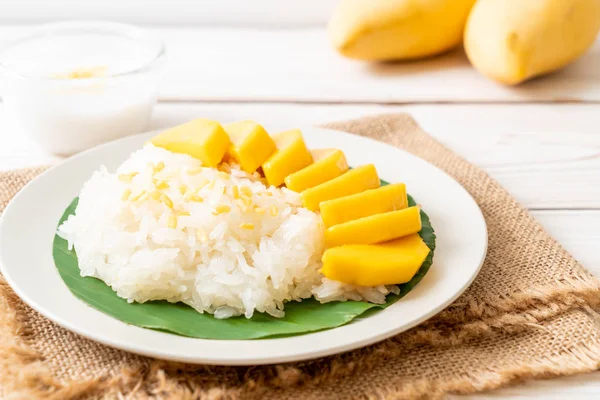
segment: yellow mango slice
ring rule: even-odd
[[[172,152],[177,153],[187,154],[200,160],[204,166],[213,167],[221,162],[229,145],[230,141],[229,137],[221,125],[216,121],[200,118],[167,130],[152,138],[151,142],[154,146],[161,147]]]
[[[314,211],[318,210],[320,203],[330,200],[350,195],[379,187],[380,181],[375,168],[371,163],[351,170],[338,177],[316,186],[305,190],[301,194],[304,207]]]
[[[325,241],[327,247],[334,247],[349,244],[370,244],[383,242],[387,241],[419,232],[421,230],[420,207],[414,206],[401,210],[378,214],[347,222],[327,228],[325,232]]]
[[[412,279],[429,254],[430,250],[417,233],[402,238],[379,244],[371,245],[347,245],[331,248],[325,251],[323,258],[323,266],[321,271],[326,278],[350,284],[365,286],[373,286],[406,283]]]
[[[261,125],[252,121],[242,121],[224,125],[224,129],[229,136],[231,143],[227,151],[227,153],[232,159],[238,163],[245,172],[252,173],[256,171],[276,150],[276,144]]]
[[[327,228],[339,224],[377,214],[403,209],[407,207],[408,203],[405,184],[401,183],[397,183],[351,195],[323,202],[320,206],[321,216],[324,223]]]
[[[311,164],[312,162],[312,157],[305,144],[300,130],[296,129],[285,131],[272,136],[278,150],[268,158],[261,167],[269,185],[278,186],[284,183],[284,179],[289,175]]]
[[[286,186],[291,190],[298,192],[302,191],[333,179],[341,175],[349,169],[344,153],[340,150],[336,149],[317,149],[310,152],[314,163],[286,177],[285,182]]]

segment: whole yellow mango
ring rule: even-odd
[[[366,60],[379,60],[412,59],[434,55],[456,47],[461,43],[464,27],[470,10],[476,0],[341,0],[334,12],[329,23],[329,33],[334,46],[342,54],[351,58]]]
[[[514,85],[536,76],[554,71],[568,64],[583,54],[593,43],[600,27],[600,0],[479,0],[473,8],[467,22],[464,38],[464,46],[469,59],[475,68],[484,75],[505,84]]]

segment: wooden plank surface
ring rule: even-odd
[[[564,400],[568,399],[579,400],[597,400],[600,396],[600,372],[589,373],[546,380],[538,380],[528,381],[522,384],[470,396],[448,396],[452,400],[498,400],[502,399],[519,400],[531,400],[535,399],[552,400]]]
[[[399,112],[410,112],[424,128],[442,142],[472,162],[482,167],[502,183],[521,202],[530,208],[600,208],[600,186],[593,182],[600,182],[600,136],[597,129],[600,124],[600,107],[593,105],[445,105],[387,106],[340,105],[324,107],[320,105],[252,104],[235,105],[217,104],[161,104],[156,111],[152,127],[164,127],[199,116],[206,115],[221,120],[237,120],[251,118],[281,126],[299,126],[309,124],[317,124],[378,113]]]
[[[458,51],[422,62],[375,64],[365,64],[340,58],[329,46],[324,27],[311,27],[306,15],[290,15],[266,28],[239,26],[235,20],[239,15],[227,13],[226,6],[236,0],[227,0],[216,6],[215,23],[220,23],[218,9],[236,27],[168,28],[151,28],[152,32],[165,41],[169,49],[169,63],[161,87],[161,100],[148,129],[160,129],[200,116],[223,120],[257,119],[269,126],[304,126],[386,112],[410,112],[429,133],[462,156],[484,169],[510,191],[559,242],[589,269],[600,276],[600,257],[597,250],[600,243],[600,49],[600,42],[581,60],[563,71],[516,88],[508,88],[494,84],[473,71],[462,52]],[[600,377],[599,373],[545,381],[532,381],[523,385],[467,397],[471,399],[560,399],[567,398],[596,399],[600,397]],[[10,129],[0,106],[0,170],[56,162],[58,158],[47,155],[28,139]],[[29,28],[0,26],[0,43],[24,32]],[[275,10],[271,16],[258,17],[277,22]],[[248,13],[253,6],[247,3],[240,10]],[[175,14],[164,8],[166,19]],[[152,22],[149,13],[140,22]],[[21,5],[29,5],[38,0],[26,0]],[[76,4],[74,13],[85,11]],[[190,14],[186,21],[192,23],[195,16]],[[131,10],[124,5],[124,16]],[[187,0],[173,0],[182,5]],[[271,0],[256,0],[265,4]]]
[[[324,28],[295,30],[244,30],[232,29],[208,30],[196,29],[187,31],[162,29],[156,31],[157,36],[162,37],[170,51],[170,63],[161,94],[162,99],[213,100],[253,100],[340,102],[371,102],[384,103],[464,101],[600,101],[600,42],[585,56],[570,67],[547,78],[533,81],[517,88],[508,88],[492,82],[478,74],[471,66],[461,50],[424,61],[370,64],[341,58],[331,47]]]
[[[509,88],[490,81],[473,70],[461,49],[423,61],[397,63],[376,63],[372,64],[345,59],[332,50],[324,27],[293,29],[217,28],[204,27],[200,28],[151,28],[152,32],[167,44],[169,60],[160,92],[161,100],[326,102],[361,103],[460,102],[486,101],[517,102],[549,101],[600,102],[600,41],[581,59],[564,70],[542,79],[537,79],[516,88]],[[0,27],[0,43],[27,32],[28,27]]]
[[[44,0],[27,0],[9,1],[0,1],[0,23],[41,23],[69,19],[82,19],[107,20],[141,24],[187,26],[210,25],[273,27],[324,26],[337,0],[282,1],[278,0],[129,0],[106,0],[95,2],[75,0],[62,0],[55,2]]]
[[[600,136],[597,131],[600,124],[599,106],[593,105],[428,105],[404,106],[250,104],[161,103],[155,109],[154,117],[148,129],[160,129],[202,116],[224,121],[255,119],[267,125],[290,127],[316,124],[359,117],[363,115],[392,112],[411,112],[424,129],[450,148],[487,171],[509,190],[522,204],[533,209],[583,209],[600,208]],[[5,125],[0,131],[0,169],[54,162],[58,160],[43,153],[27,138],[17,134]],[[0,107],[0,124],[4,121]]]

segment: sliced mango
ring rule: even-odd
[[[285,185],[291,190],[298,192],[302,191],[333,179],[341,175],[349,169],[344,153],[340,150],[336,149],[317,149],[310,152],[314,163],[290,175],[285,178]]]
[[[223,126],[231,141],[227,153],[232,159],[238,163],[245,172],[252,173],[256,171],[276,150],[276,146],[274,141],[260,124],[252,121],[242,121],[240,122],[231,123]]]
[[[371,163],[351,170],[338,177],[316,186],[303,191],[301,195],[304,207],[314,211],[319,209],[319,206],[322,202],[350,195],[379,187],[380,183],[375,167]]]
[[[401,183],[397,183],[366,191],[352,195],[326,201],[320,204],[321,216],[326,227],[330,227],[339,224],[373,215],[407,208],[408,204],[405,184]]]
[[[151,143],[157,147],[161,147],[172,152],[186,154],[198,159],[206,166],[213,167],[220,163],[224,156],[230,142],[229,137],[221,125],[216,121],[200,118],[167,130],[163,132],[151,139]]]
[[[327,247],[334,247],[349,244],[370,244],[383,242],[387,241],[419,232],[421,230],[420,207],[414,206],[401,210],[378,214],[347,222],[327,228],[325,232],[325,241]]]
[[[429,254],[430,250],[417,233],[380,244],[370,245],[346,245],[327,249],[324,254],[322,272],[324,276],[330,279],[350,284],[365,286],[373,286],[406,283],[412,279]]]
[[[272,136],[278,150],[268,158],[262,165],[263,172],[268,183],[274,186],[278,186],[284,183],[284,179],[289,175],[311,164],[312,162],[312,157],[305,144],[300,130],[296,129],[285,131]]]

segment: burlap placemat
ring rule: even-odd
[[[596,312],[600,299],[599,283],[552,238],[487,174],[457,156],[418,128],[409,115],[385,115],[332,124],[327,127],[374,138],[404,149],[442,168],[462,184],[473,196],[483,211],[489,229],[489,252],[481,273],[470,288],[450,307],[420,326],[381,343],[359,350],[310,362],[259,367],[219,367],[186,365],[155,360],[112,349],[80,337],[54,325],[24,305],[4,282],[0,282],[0,386],[5,393],[28,399],[42,398],[57,399],[91,398],[254,399],[387,399],[443,397],[447,393],[470,393],[498,387],[527,379],[571,374],[596,369],[600,364],[600,323]],[[3,207],[22,185],[41,171],[37,168],[0,174],[0,203]]]

